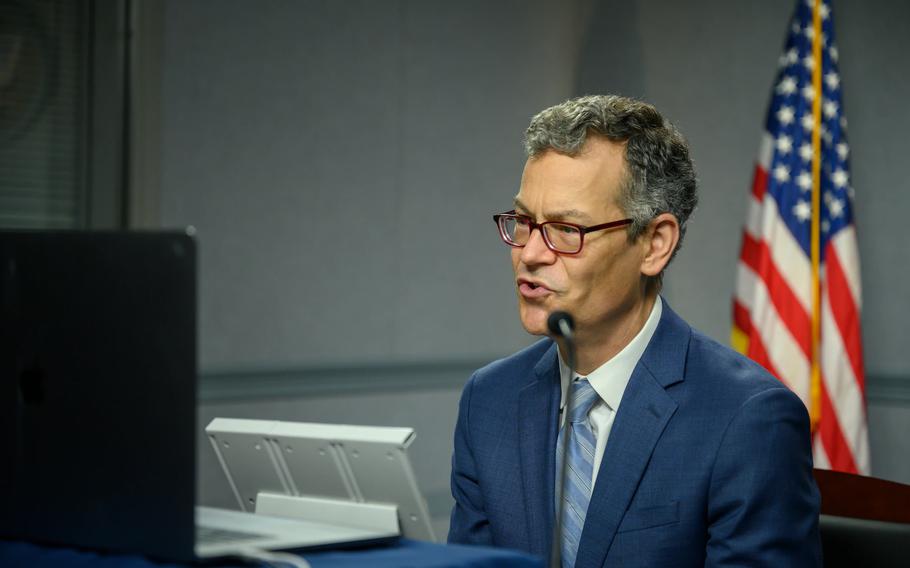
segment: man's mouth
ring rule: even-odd
[[[552,293],[552,290],[542,283],[528,280],[520,279],[518,282],[518,289],[522,297],[530,299],[537,299],[542,298]]]

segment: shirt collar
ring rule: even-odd
[[[622,350],[609,360],[587,375],[588,380],[601,399],[616,413],[625,389],[638,362],[650,341],[660,320],[662,312],[662,300],[658,294],[650,314],[641,330]],[[567,364],[563,361],[561,353],[557,350],[560,371],[561,385],[561,393],[560,411],[564,407],[566,400],[566,393],[569,382],[570,372]],[[572,373],[572,380],[579,377],[579,373]]]

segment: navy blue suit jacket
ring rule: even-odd
[[[578,568],[609,566],[731,566],[808,567],[822,564],[818,531],[819,495],[813,478],[808,414],[800,399],[758,365],[692,329],[664,303],[661,320],[626,389],[612,427],[587,514],[576,562]],[[556,345],[545,338],[522,351],[478,370],[466,385],[460,403],[453,456],[452,489],[455,502],[448,541],[510,547],[548,558],[554,517],[555,457],[560,381]]]

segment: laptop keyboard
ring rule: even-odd
[[[212,544],[220,544],[257,539],[265,536],[260,534],[236,531],[196,525],[196,542],[199,544],[211,545]]]

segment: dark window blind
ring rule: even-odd
[[[0,0],[0,228],[81,228],[87,225],[87,206],[90,139],[90,74],[91,22],[89,0]]]

